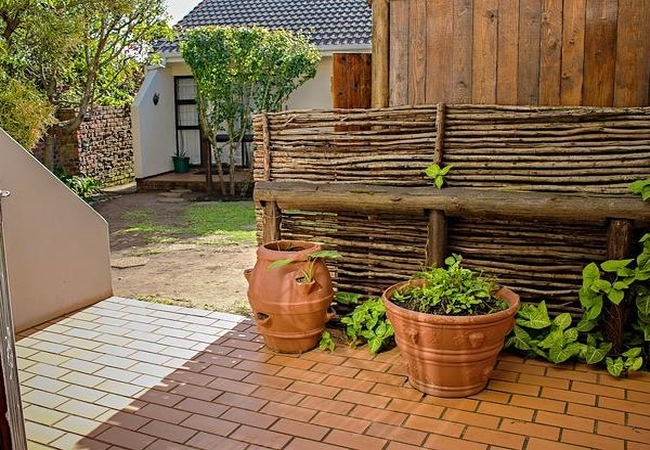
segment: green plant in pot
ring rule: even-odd
[[[172,157],[174,168],[174,173],[185,173],[189,172],[190,166],[190,158],[182,148],[177,148],[175,153]]]
[[[446,267],[436,267],[426,268],[407,281],[393,285],[384,292],[382,299],[387,309],[388,317],[394,328],[396,342],[408,365],[409,381],[413,387],[425,393],[442,397],[462,397],[472,395],[484,389],[493,371],[498,355],[504,344],[505,337],[514,326],[514,317],[519,306],[519,296],[507,288],[500,287],[490,278],[461,266],[462,257],[453,254],[445,260]]]

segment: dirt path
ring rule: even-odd
[[[122,195],[95,205],[95,209],[106,219],[109,224],[114,295],[151,300],[239,313],[248,313],[248,304],[246,298],[247,284],[243,276],[244,269],[252,267],[255,261],[256,246],[253,242],[237,243],[224,242],[222,236],[180,236],[173,239],[160,238],[155,230],[159,227],[181,227],[185,209],[192,205],[190,201],[175,203],[162,202],[159,193],[136,193]],[[133,217],[145,211],[154,226],[154,231],[127,231],[132,227]]]

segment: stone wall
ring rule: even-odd
[[[55,148],[53,156],[53,167],[64,169],[65,173],[69,175],[81,174],[93,177],[101,181],[104,187],[118,185],[134,181],[134,164],[130,112],[129,108],[105,106],[99,106],[91,110],[84,119],[77,132],[72,134],[54,128]],[[33,154],[40,160],[48,165],[45,161],[44,142],[40,142],[33,150]],[[61,121],[71,118],[72,111],[64,111],[57,115]]]
[[[94,108],[84,120],[78,131],[78,142],[79,172],[102,181],[104,186],[112,186],[127,183],[134,180],[134,164],[130,112],[129,108],[103,106]]]

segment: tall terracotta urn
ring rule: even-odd
[[[502,288],[494,295],[509,304],[508,309],[491,314],[466,316],[451,316],[422,313],[403,308],[391,301],[394,292],[409,284],[422,284],[423,280],[412,280],[393,285],[383,293],[382,299],[387,309],[387,315],[394,328],[396,342],[408,366],[409,383],[416,389],[427,394],[442,397],[463,397],[475,394],[484,389],[494,369],[498,355],[504,344],[505,337],[514,326],[514,317],[519,306],[519,296],[507,288]]]
[[[330,273],[325,263],[319,258],[310,258],[309,255],[322,250],[318,244],[305,241],[282,240],[270,242],[259,247],[257,251],[257,260],[253,269],[245,271],[245,275],[249,282],[248,299],[252,309],[254,319],[267,347],[274,351],[284,353],[300,353],[308,351],[317,346],[326,323],[336,314],[330,306],[334,295]],[[273,263],[281,260],[285,263],[277,267],[270,267]]]

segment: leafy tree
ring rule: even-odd
[[[75,111],[71,118],[57,122],[53,125],[69,132],[76,130],[91,106],[99,101],[106,103],[116,103],[107,99],[116,98],[128,104],[131,99],[136,84],[131,81],[140,76],[137,68],[150,59],[151,43],[160,38],[169,36],[169,29],[166,23],[164,0],[0,0],[0,41],[10,56],[0,62],[8,77],[15,80],[27,80],[38,89],[52,107],[58,110],[68,108]],[[50,159],[54,143],[51,134],[46,146]],[[125,92],[125,85],[133,91]]]
[[[235,151],[251,128],[252,114],[262,111],[279,111],[292,92],[306,81],[314,77],[320,56],[318,51],[306,36],[293,34],[284,30],[271,31],[258,27],[235,27],[214,26],[192,28],[186,32],[181,41],[181,51],[197,82],[199,114],[202,127],[221,162],[221,152],[217,145],[217,133],[225,130],[229,140],[228,145],[230,168],[230,195],[235,195],[234,174],[234,159]],[[222,195],[226,195],[226,191],[221,164],[217,164]]]

